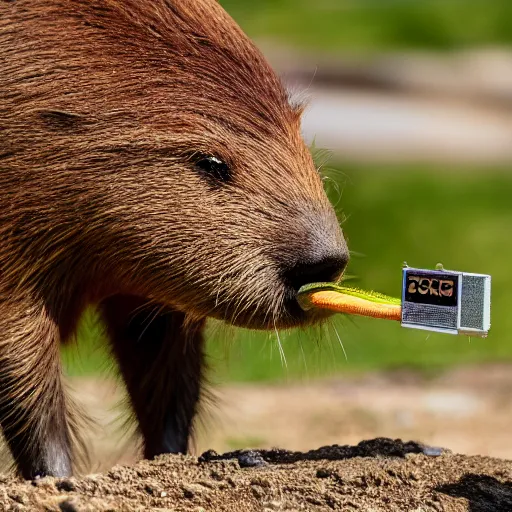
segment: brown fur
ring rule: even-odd
[[[202,327],[207,316],[254,328],[288,327],[316,320],[299,310],[287,275],[293,275],[295,289],[303,273],[312,280],[333,278],[341,272],[347,259],[346,245],[300,132],[300,109],[291,106],[283,86],[254,46],[215,0],[17,0],[0,2],[0,290],[0,422],[21,473],[27,478],[45,474],[65,475],[71,473],[73,425],[60,380],[59,343],[71,339],[85,306],[99,305],[145,441],[145,456],[185,451],[200,392],[202,367]],[[197,168],[203,155],[212,155],[229,166],[230,178],[222,181]]]

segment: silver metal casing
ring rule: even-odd
[[[463,334],[471,336],[486,337],[490,328],[491,290],[491,279],[489,275],[460,272],[448,270],[430,270],[405,267],[403,271],[402,294],[402,326],[412,328],[452,334]]]

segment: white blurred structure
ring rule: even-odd
[[[317,146],[332,150],[336,156],[355,160],[402,161],[431,161],[441,163],[512,164],[512,53],[498,50],[481,51],[450,54],[424,54],[386,55],[364,60],[346,57],[294,55],[288,53],[270,54],[270,58],[292,90],[297,91],[308,100],[309,106],[304,117],[303,130],[308,143],[314,139]]]
[[[393,95],[363,93],[352,90],[341,90],[337,92],[314,89],[311,93],[311,101],[303,122],[303,129],[306,140],[310,142],[314,138],[318,147],[330,149],[337,155],[357,160],[397,161],[401,160],[498,164],[512,161],[512,114],[507,115],[475,107],[461,105],[453,102]]]

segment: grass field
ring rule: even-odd
[[[347,217],[343,224],[351,250],[355,252],[348,273],[360,276],[356,285],[399,296],[402,265],[404,259],[412,266],[433,267],[438,261],[452,269],[492,274],[493,278],[492,330],[488,340],[474,339],[403,329],[393,322],[338,317],[324,327],[302,332],[280,333],[286,364],[280,355],[275,333],[268,335],[223,326],[216,322],[210,324],[208,350],[213,380],[218,382],[301,379],[336,373],[380,369],[411,368],[429,371],[456,364],[512,360],[512,275],[511,271],[512,239],[512,175],[504,170],[483,169],[449,170],[417,167],[413,165],[396,168],[341,165],[342,172],[331,172],[337,185],[328,187],[331,199],[343,212],[339,218]],[[69,374],[93,374],[107,365],[104,352],[92,340],[98,338],[98,329],[89,317],[83,324],[80,335],[79,353],[73,348],[64,355]],[[335,330],[339,333],[347,358],[339,343]]]
[[[221,0],[222,4],[250,36],[269,39],[309,48],[349,49],[359,51],[411,48],[453,49],[457,47],[512,43],[512,2],[508,0],[294,0]]]

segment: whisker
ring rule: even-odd
[[[132,321],[138,313],[146,309],[155,302],[151,299],[148,299],[138,306],[132,311],[131,312],[129,317],[129,321]],[[154,307],[158,306],[157,305],[156,303]]]
[[[348,357],[344,346],[337,330],[334,322],[332,322],[332,326],[336,335],[343,352],[346,360],[348,363]]]
[[[281,364],[287,369],[288,367],[286,358],[279,334],[274,321],[274,328],[278,344],[279,351],[281,360]]]
[[[302,339],[299,339],[299,344],[306,372],[306,374],[308,377],[309,379],[309,373],[307,363],[303,346]]]
[[[140,342],[145,333],[151,324],[161,313],[165,308],[165,304],[153,310],[155,311],[152,317],[147,323],[140,335],[138,339],[138,342]]]

